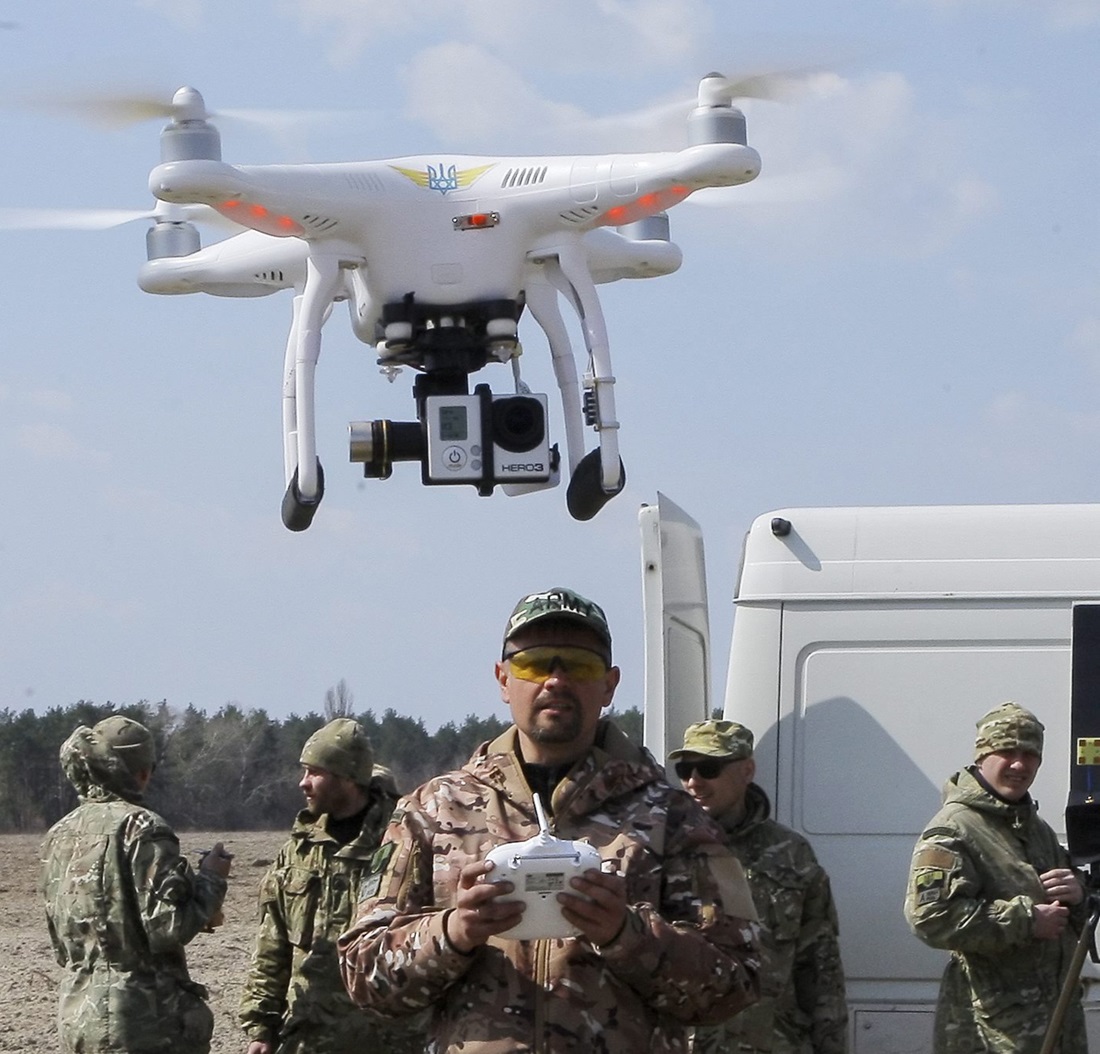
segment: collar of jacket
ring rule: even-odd
[[[327,829],[329,814],[315,816],[306,808],[299,812],[292,828],[291,836],[301,848],[311,844],[330,843],[337,846],[338,854],[355,856],[373,854],[397,801],[385,793],[377,792],[372,788],[370,799],[360,831],[352,841],[340,847]]]
[[[1010,802],[988,789],[971,768],[967,768],[950,777],[944,789],[944,804],[955,802],[1000,818],[1018,827],[1030,821],[1037,813],[1037,802],[1028,794],[1018,802]]]
[[[743,837],[770,817],[770,801],[764,789],[754,783],[750,783],[746,791],[745,800],[745,813],[737,820],[719,819],[719,824],[730,836]]]
[[[663,773],[648,751],[635,745],[610,719],[604,718],[598,724],[595,744],[576,763],[554,792],[552,805],[555,821],[569,814],[577,816],[588,814],[615,794],[628,792],[663,779]],[[479,747],[465,768],[470,774],[499,790],[525,808],[531,808],[531,792],[522,774],[518,741],[518,728],[512,726],[496,739]]]

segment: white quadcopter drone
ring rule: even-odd
[[[388,478],[396,461],[419,461],[424,484],[472,484],[485,496],[499,484],[509,495],[556,486],[560,477],[560,452],[548,441],[546,396],[532,394],[520,377],[517,325],[525,307],[547,335],[562,402],[569,475],[566,503],[573,518],[587,520],[624,487],[608,338],[596,283],[669,274],[679,267],[682,253],[670,240],[666,210],[701,188],[734,186],[754,179],[760,171],[760,155],[746,144],[745,117],[733,104],[737,88],[717,73],[700,82],[697,107],[688,116],[689,147],[677,152],[552,157],[418,156],[355,163],[237,166],[221,161],[220,138],[199,92],[186,86],[175,93],[161,140],[161,163],[150,172],[149,189],[161,202],[147,237],[148,262],[142,266],[138,283],[149,293],[263,296],[284,288],[294,290],[292,323],[285,351],[283,409],[285,480],[282,518],[291,531],[308,528],[323,496],[324,479],[315,444],[314,383],[323,327],[336,301],[347,301],[354,334],[378,351],[378,363],[391,379],[401,366],[415,369],[416,422],[362,421],[350,425],[350,460],[363,464],[366,477]],[[184,206],[205,205],[249,230],[204,248]],[[484,383],[470,391],[469,377],[490,362],[513,364],[513,392],[494,395]],[[576,311],[587,352],[587,369],[580,381],[558,294]],[[595,430],[599,447],[585,453],[584,425]]]

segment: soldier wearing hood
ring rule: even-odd
[[[224,899],[230,860],[219,842],[195,871],[181,855],[177,837],[162,818],[140,804],[155,765],[154,740],[148,728],[117,714],[93,726],[79,726],[60,748],[61,766],[80,798],[80,805],[51,828],[42,846],[42,886],[51,941],[59,964],[66,969],[60,989],[58,1020],[61,1050],[67,1054],[207,1054],[214,1025],[204,988],[190,979],[183,947],[215,920]]]
[[[905,914],[914,933],[925,943],[951,952],[942,978],[935,1019],[934,1054],[970,1054],[979,1050],[1007,1054],[1037,1054],[1040,1050],[1087,912],[1083,888],[1052,828],[1040,818],[1029,791],[1041,763],[1044,727],[1034,714],[1013,702],[1005,702],[978,720],[974,764],[951,777],[944,788],[944,805],[921,834],[912,858]],[[1084,1054],[1087,1048],[1079,990],[1066,1016],[1061,1038],[1051,1050],[1065,1054]]]
[[[844,975],[840,955],[837,913],[828,877],[806,838],[770,818],[771,805],[766,793],[755,781],[754,735],[747,727],[729,720],[709,720],[686,728],[682,747],[669,753],[678,777],[698,804],[723,827],[728,845],[745,870],[761,921],[761,1002],[721,1025],[696,1030],[693,1054],[846,1054],[848,1018]]]
[[[721,844],[721,832],[681,790],[670,787],[658,765],[602,715],[619,683],[619,669],[611,664],[611,637],[602,608],[568,589],[555,589],[522,598],[508,620],[495,681],[515,723],[495,741],[482,745],[462,769],[435,778],[400,802],[378,853],[354,926],[339,941],[345,982],[356,1003],[388,1018],[430,1011],[429,1048],[437,1054],[553,1051],[557,1054],[684,1054],[690,1024],[729,1017],[757,998],[756,917],[740,866]],[[603,863],[562,881],[554,900],[577,935],[515,940],[506,934],[524,915],[512,881],[498,881],[487,851],[537,835],[536,793],[550,815],[551,833],[564,840],[587,840]],[[556,890],[553,874],[536,875],[530,888]]]

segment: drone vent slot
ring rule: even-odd
[[[333,229],[338,223],[337,219],[330,217],[311,214],[307,214],[302,217],[303,225],[317,231],[327,231]]]
[[[350,172],[346,174],[346,180],[349,186],[354,189],[367,191],[380,192],[384,190],[384,182],[374,173]]]
[[[599,207],[593,205],[588,207],[581,207],[561,212],[560,217],[565,221],[571,223],[578,224],[586,222],[593,216],[599,213]]]
[[[280,270],[272,270],[259,272],[255,274],[255,278],[259,281],[281,285],[284,283],[284,272]]]
[[[515,169],[510,169],[504,174],[501,184],[503,189],[528,186],[544,182],[548,171],[548,166],[531,166]]]

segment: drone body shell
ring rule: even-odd
[[[240,167],[209,160],[174,161],[159,166],[150,175],[150,190],[164,202],[207,204],[241,224],[270,235],[301,238],[310,244],[312,253],[336,256],[344,267],[365,267],[370,298],[378,304],[398,302],[411,293],[422,303],[448,305],[488,299],[515,299],[521,294],[527,255],[561,244],[578,243],[584,233],[602,226],[620,226],[663,211],[702,187],[728,186],[754,179],[761,165],[754,149],[738,144],[705,144],[674,153],[565,157],[422,156],[343,164]],[[464,217],[494,217],[489,224],[462,226]]]

